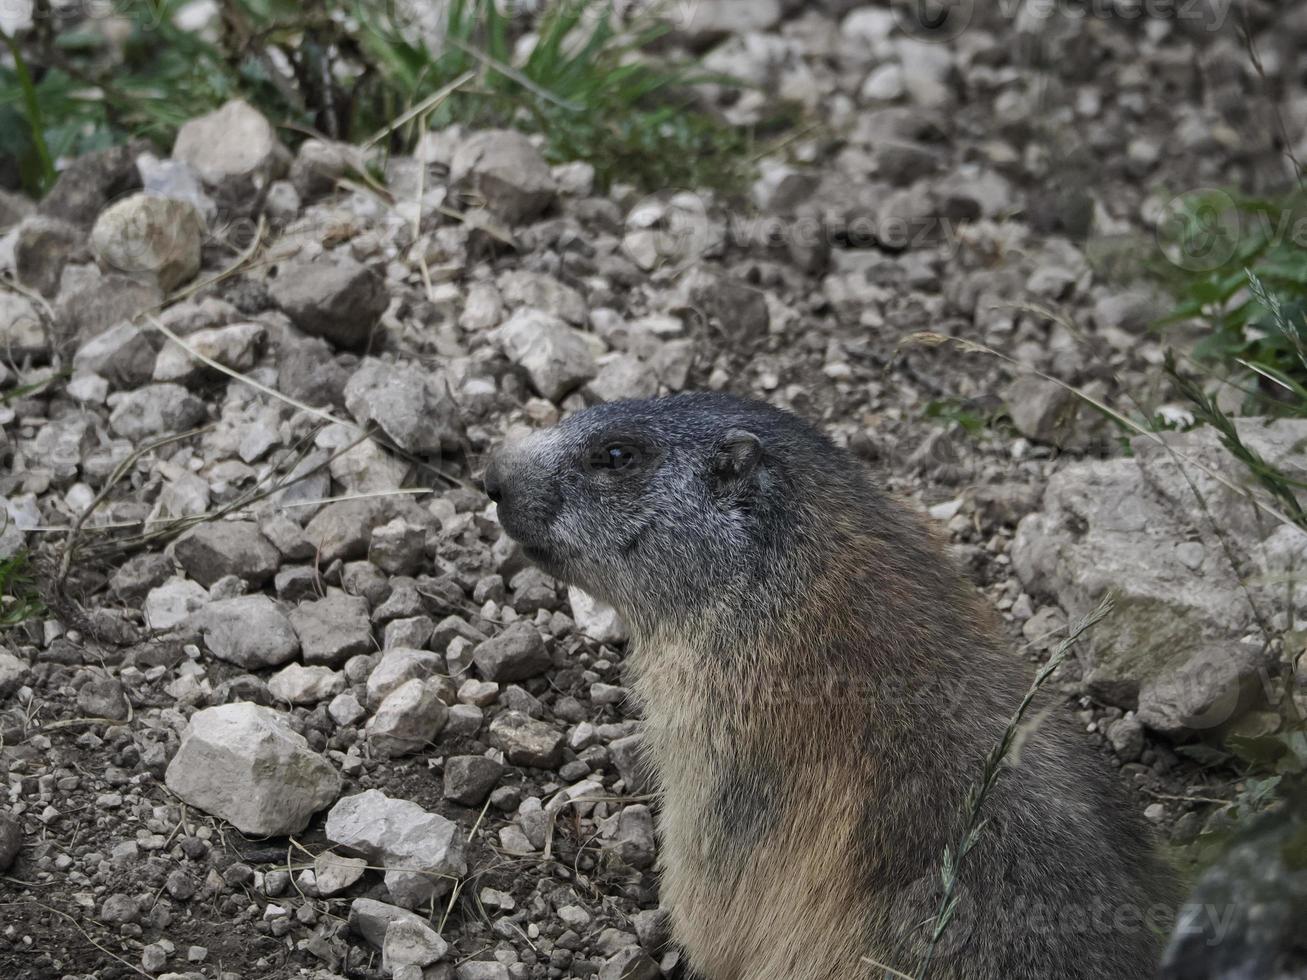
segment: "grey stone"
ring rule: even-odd
[[[98,418],[93,413],[77,411],[49,421],[39,429],[34,445],[36,453],[56,484],[65,486],[77,477],[84,460],[91,450],[98,446],[97,429]]]
[[[392,922],[402,921],[425,925],[426,920],[410,910],[368,898],[357,898],[351,904],[349,914],[349,925],[352,931],[377,948],[382,948],[387,929]]]
[[[272,514],[259,521],[259,531],[268,539],[284,558],[295,561],[303,561],[313,558],[315,550],[305,537],[301,525],[282,514]]]
[[[385,627],[383,637],[383,649],[408,648],[422,649],[429,641],[434,629],[434,623],[429,617],[422,615],[391,620]]]
[[[1085,429],[1086,407],[1076,395],[1061,386],[1032,375],[1022,375],[1012,382],[1005,393],[1004,401],[1015,428],[1023,435],[1037,442],[1068,448],[1083,446],[1087,441]]]
[[[251,670],[280,666],[299,654],[300,644],[291,623],[279,605],[261,593],[214,601],[194,614],[191,621],[201,632],[207,649],[215,656]]]
[[[131,388],[146,384],[151,380],[157,355],[155,344],[147,332],[129,322],[123,321],[89,339],[76,352],[73,359],[74,369],[81,373],[92,373],[103,377],[116,387]]]
[[[330,254],[309,263],[290,265],[283,268],[269,286],[269,294],[278,307],[285,312],[299,329],[311,335],[322,337],[341,347],[354,348],[367,342],[388,304],[388,297],[382,280],[376,273],[347,256]]]
[[[455,151],[450,164],[450,185],[509,225],[525,222],[539,215],[551,205],[557,195],[557,185],[549,166],[531,141],[519,132],[507,130],[490,130],[477,133],[462,142]]]
[[[144,608],[146,623],[152,630],[161,631],[171,629],[183,623],[209,603],[210,598],[206,590],[196,582],[180,578],[174,578],[150,589],[145,599]]]
[[[304,201],[311,201],[330,194],[336,189],[337,180],[351,172],[361,172],[365,166],[364,156],[358,148],[349,144],[308,138],[300,146],[290,167],[289,178],[296,190]]]
[[[324,506],[304,528],[305,538],[318,550],[318,560],[323,567],[338,559],[349,561],[366,557],[374,529],[400,516],[411,523],[430,526],[434,519],[408,498],[375,498],[337,502]]]
[[[1250,665],[1242,655],[1240,640],[1255,629],[1244,587],[1255,601],[1281,602],[1272,585],[1235,579],[1221,542],[1211,537],[1211,522],[1220,527],[1235,559],[1256,566],[1271,540],[1244,496],[1223,484],[1241,485],[1250,478],[1209,429],[1134,439],[1134,457],[1091,461],[1064,467],[1050,478],[1041,511],[1021,520],[1011,550],[1013,567],[1031,594],[1052,594],[1073,620],[1091,612],[1106,591],[1116,596],[1115,612],[1097,625],[1079,648],[1087,668],[1086,683],[1094,697],[1126,709],[1136,708],[1146,687],[1153,705],[1143,723],[1173,732],[1181,716],[1197,712],[1198,717],[1228,702],[1223,695],[1204,708],[1205,697],[1192,698],[1203,690],[1242,691]],[[1293,445],[1307,435],[1307,427],[1285,419],[1268,425],[1256,419],[1237,419],[1240,438],[1273,465],[1293,465]],[[1224,650],[1234,676],[1217,678],[1208,661],[1213,647]],[[1196,517],[1195,488],[1203,497],[1209,519]],[[1248,706],[1240,694],[1231,701],[1236,712]],[[1202,548],[1177,547],[1176,542],[1201,544]]]
[[[339,667],[352,656],[374,651],[367,601],[361,597],[333,591],[324,598],[300,604],[290,612],[290,621],[299,639],[305,663]]]
[[[436,962],[446,955],[449,946],[436,931],[426,924],[400,919],[389,923],[384,936],[382,969],[393,973],[404,966],[426,967]]]
[[[636,869],[646,869],[652,866],[656,855],[656,847],[652,814],[647,806],[640,804],[626,806],[619,815],[618,826],[617,852],[623,861]]]
[[[367,703],[374,708],[378,707],[393,690],[414,679],[426,679],[442,672],[444,665],[442,657],[432,651],[400,647],[386,650],[369,675],[367,681]]]
[[[624,642],[628,639],[628,633],[617,612],[610,606],[592,597],[579,588],[573,586],[568,588],[568,598],[574,620],[579,631],[597,642],[612,645]]]
[[[369,548],[369,560],[384,572],[393,575],[413,575],[422,568],[426,559],[426,528],[408,523],[402,518],[395,519],[374,529]]]
[[[765,338],[770,328],[770,315],[763,291],[732,277],[695,270],[687,277],[683,286],[690,305],[717,326],[728,343],[755,344]]]
[[[339,727],[347,727],[355,724],[366,716],[366,710],[359,702],[354,694],[349,691],[336,695],[328,706],[328,714]]]
[[[329,897],[347,889],[360,879],[367,870],[366,859],[350,857],[327,851],[317,854],[314,861],[315,886],[320,897]]]
[[[72,258],[76,258],[85,241],[84,233],[72,224],[44,216],[33,216],[24,220],[19,227],[14,247],[15,269],[20,283],[51,299],[58,293],[65,264]]]
[[[1174,738],[1212,732],[1239,718],[1251,708],[1264,702],[1264,692],[1272,685],[1269,672],[1274,660],[1259,645],[1238,643],[1204,645],[1196,650],[1178,667],[1143,681],[1138,696],[1138,719],[1148,728]]]
[[[121,274],[105,274],[84,284],[62,289],[56,308],[56,321],[59,342],[84,343],[117,324],[134,319],[140,314],[157,307],[163,302],[163,295],[156,285],[135,280]]]
[[[512,764],[539,768],[553,768],[561,760],[564,738],[563,734],[544,722],[538,721],[519,711],[506,711],[499,715],[490,726],[490,743],[502,751]]]
[[[234,575],[257,589],[273,576],[279,566],[281,557],[277,550],[260,532],[253,521],[212,521],[200,525],[174,544],[174,556],[190,577],[208,588],[224,576]]]
[[[468,961],[458,965],[455,970],[456,980],[511,980],[511,975],[507,966],[495,961]]]
[[[102,676],[93,676],[78,689],[77,704],[79,712],[85,717],[104,718],[120,721],[129,718],[131,710],[123,684],[115,678]]]
[[[138,193],[117,201],[100,213],[92,230],[91,242],[102,263],[114,271],[156,285],[164,292],[169,292],[193,278],[201,266],[202,219],[193,205],[187,202]]]
[[[0,350],[7,361],[18,364],[29,358],[38,363],[47,360],[50,354],[50,340],[36,306],[29,298],[16,292],[0,292]]]
[[[363,426],[373,423],[400,448],[413,453],[428,455],[461,449],[464,435],[458,408],[452,397],[447,380],[442,374],[404,363],[394,364],[367,357],[347,383],[344,392],[346,406],[353,417]]]
[[[408,908],[421,908],[433,897],[447,893],[452,886],[452,877],[465,874],[464,843],[457,826],[439,815],[428,813],[415,803],[390,798],[376,789],[340,799],[328,814],[325,831],[327,839],[386,867],[385,884],[395,902]]]
[[[624,399],[641,399],[653,397],[658,392],[658,376],[652,366],[631,355],[619,354],[604,361],[597,374],[585,387],[585,393],[592,400],[598,402],[618,401]]]
[[[414,679],[401,684],[385,697],[368,723],[366,733],[371,744],[382,753],[394,757],[416,752],[428,747],[446,723],[448,710],[439,697],[435,685],[419,679]]]
[[[628,947],[619,951],[604,963],[599,973],[600,980],[658,980],[663,974],[658,965],[640,947]]]
[[[474,651],[473,660],[484,678],[497,682],[510,682],[523,680],[537,675],[552,667],[552,662],[539,631],[529,623],[518,621],[509,625],[497,636],[480,643]]]
[[[1143,752],[1145,745],[1143,726],[1135,716],[1126,716],[1108,723],[1105,734],[1114,751],[1123,762],[1137,761]]]
[[[588,304],[578,291],[547,274],[521,269],[512,269],[500,275],[498,282],[499,292],[505,302],[512,307],[526,307],[551,314],[564,320],[575,327],[588,325],[589,315]]]
[[[0,649],[0,702],[6,700],[28,681],[29,669],[27,662],[19,658],[7,650]]]
[[[557,401],[572,390],[595,377],[597,370],[593,354],[587,341],[560,318],[538,310],[524,308],[519,310],[502,326],[494,332],[495,339],[507,357],[525,371],[534,389],[544,397]]]
[[[323,666],[303,666],[293,662],[269,678],[267,685],[269,692],[274,698],[297,705],[312,705],[341,693],[347,685],[343,673]]]
[[[469,807],[480,806],[502,776],[503,766],[499,763],[483,756],[457,756],[446,759],[443,788],[445,798]]]
[[[128,439],[138,441],[161,435],[181,433],[199,425],[205,419],[206,411],[205,404],[181,386],[173,384],[153,384],[125,393],[110,415],[109,424],[113,432]]]
[[[173,158],[188,164],[228,207],[243,201],[245,211],[251,209],[271,182],[286,173],[291,156],[278,139],[274,128],[262,114],[243,101],[234,100],[207,114],[193,118],[182,125],[177,134],[172,151]]]
[[[266,330],[260,323],[244,322],[220,327],[201,329],[186,337],[187,344],[198,353],[224,366],[240,372],[248,372],[255,366],[266,337]],[[156,382],[174,381],[184,383],[201,379],[215,372],[175,343],[169,342],[160,351],[153,365],[152,376]]]
[[[136,165],[136,158],[150,147],[144,140],[133,140],[126,143],[78,156],[67,163],[55,184],[41,201],[39,208],[41,214],[88,228],[103,208],[110,202],[140,188],[141,180]]]
[[[187,803],[227,821],[246,834],[275,836],[302,832],[314,814],[334,801],[341,790],[341,777],[326,759],[308,749],[306,740],[291,729],[284,715],[274,710],[249,703],[239,702],[196,711],[182,736],[181,745],[166,772],[165,781],[170,790]]]

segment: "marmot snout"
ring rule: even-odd
[[[908,975],[917,963],[940,901],[940,857],[961,830],[964,797],[1029,682],[1018,657],[998,648],[985,610],[915,516],[876,490],[853,458],[800,419],[768,406],[717,394],[599,405],[496,453],[485,482],[505,529],[546,571],[615,605],[632,631],[631,690],[642,705],[649,758],[660,794],[662,898],[692,969],[707,980],[846,980],[885,976],[883,964]],[[1174,915],[1173,883],[1149,849],[1147,829],[1119,797],[1115,778],[1055,711],[1034,731],[986,804],[984,835],[963,866],[959,903],[931,973],[941,980],[1137,980],[1152,976],[1163,931]]]

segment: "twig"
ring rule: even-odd
[[[383,139],[416,117],[427,113],[436,107],[454,92],[473,79],[476,72],[469,70],[418,103],[385,126],[364,143],[362,147],[365,151],[370,149]]]

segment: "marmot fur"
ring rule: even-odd
[[[848,980],[914,973],[940,905],[942,853],[957,846],[967,793],[1029,684],[1022,662],[998,643],[987,612],[915,515],[874,488],[860,463],[799,418],[764,404],[711,393],[601,405],[498,451],[487,468],[486,485],[504,528],[544,570],[616,606],[632,631],[631,690],[643,708],[648,755],[660,794],[661,897],[692,970],[708,980]],[[1151,853],[1147,828],[1120,796],[1110,770],[1054,709],[1043,714],[985,804],[982,837],[962,865],[958,905],[931,964],[933,980],[1140,980],[1153,976],[1164,930],[1176,912],[1171,876]]]

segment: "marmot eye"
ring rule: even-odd
[[[639,458],[640,452],[636,447],[626,444],[614,443],[595,450],[590,455],[589,464],[592,469],[620,470],[625,469],[635,463]]]

